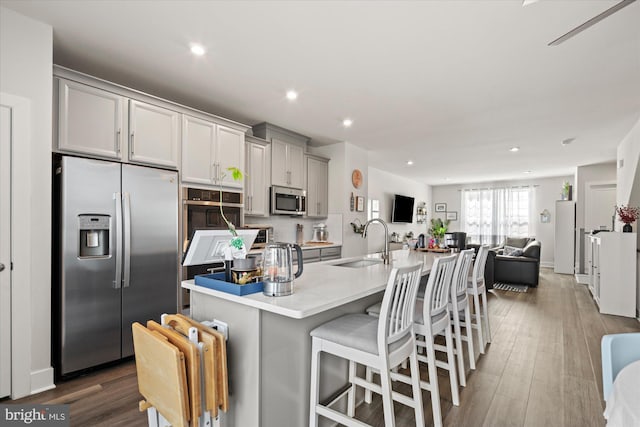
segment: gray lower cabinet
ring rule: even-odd
[[[302,250],[304,263],[310,263],[324,261],[341,258],[341,245],[336,247],[304,249]],[[298,263],[297,262],[297,255],[294,250],[294,262]]]

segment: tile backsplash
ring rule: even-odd
[[[271,216],[267,218],[259,218],[245,217],[245,225],[254,224],[268,224],[274,227],[274,241],[295,243],[296,237],[296,224],[303,224],[303,237],[305,242],[313,239],[313,226],[319,223],[323,223],[327,225],[328,237],[328,241],[335,243],[342,243],[343,230],[342,229],[342,214],[334,214],[330,213],[326,219],[317,219],[297,218],[285,216]]]

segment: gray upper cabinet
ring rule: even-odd
[[[125,98],[116,94],[75,82],[62,79],[58,79],[58,122],[57,149],[60,151],[84,154],[119,160],[123,159],[122,152],[127,149],[122,146],[126,141],[125,115],[126,105]]]
[[[269,123],[264,122],[253,126],[252,130],[254,136],[271,142],[271,185],[298,188],[303,190],[305,182],[305,157],[306,147],[310,139],[305,136]]]
[[[129,160],[133,162],[155,165],[178,169],[178,157],[180,116],[178,112],[136,100],[129,100]]]
[[[328,217],[328,164],[329,160],[324,158],[307,156],[307,217]]]
[[[255,216],[269,216],[269,181],[270,151],[268,143],[252,137],[246,137],[246,141],[245,192],[245,214]]]
[[[54,65],[54,115],[54,151],[79,155],[180,170],[183,182],[238,188],[243,188],[243,181],[234,182],[228,167],[244,168],[244,136],[249,127],[240,123],[216,116],[62,67]]]
[[[272,185],[299,188],[303,188],[304,182],[304,148],[298,145],[288,143],[274,138],[271,140],[272,154],[272,168],[271,181]]]
[[[243,184],[241,181],[233,181],[230,173],[227,168],[232,167],[243,168],[244,162],[244,132],[206,120],[184,114],[182,126],[182,181],[193,183],[211,185],[221,185],[228,187],[242,188]]]
[[[60,78],[58,82],[58,93],[57,150],[129,162],[177,169],[178,163],[180,124],[178,112],[129,98],[89,85]]]

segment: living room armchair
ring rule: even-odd
[[[507,237],[503,245],[491,250],[497,254],[493,260],[493,278],[494,282],[514,284],[525,284],[533,287],[537,287],[539,282],[539,275],[541,248],[541,243],[533,238],[513,238]]]

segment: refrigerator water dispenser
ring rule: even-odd
[[[79,258],[86,258],[103,257],[109,255],[109,235],[110,215],[86,215],[79,215]]]

